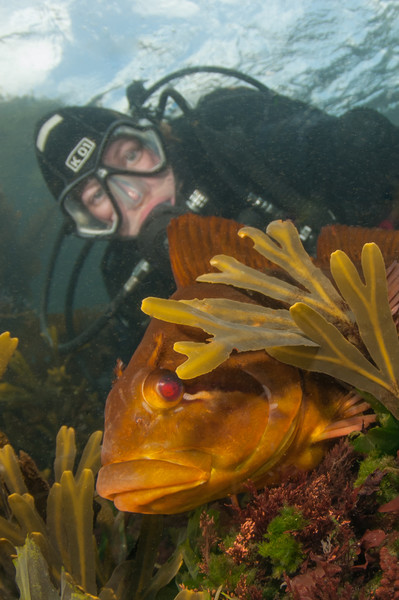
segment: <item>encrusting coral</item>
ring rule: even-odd
[[[210,263],[222,272],[201,275],[197,281],[228,284],[258,293],[278,301],[290,309],[257,308],[254,315],[250,304],[217,298],[182,300],[144,299],[142,308],[145,313],[162,320],[201,328],[214,337],[205,343],[175,342],[174,349],[178,352],[187,355],[188,359],[175,370],[181,379],[190,378],[209,372],[223,362],[232,351],[257,350],[260,346],[277,359],[305,370],[321,372],[330,375],[374,396],[397,418],[399,418],[399,343],[396,325],[392,316],[392,307],[396,300],[389,301],[385,266],[381,252],[375,243],[364,244],[361,259],[364,283],[353,263],[343,251],[337,250],[331,254],[330,265],[331,273],[339,292],[304,250],[297,231],[291,222],[275,221],[269,224],[265,233],[251,227],[243,227],[238,236],[251,238],[257,251],[274,264],[291,279],[268,275],[245,265],[233,258],[223,255],[215,256]]]

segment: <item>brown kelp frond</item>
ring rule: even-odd
[[[54,471],[55,481],[59,482],[64,471],[73,469],[76,454],[75,433],[73,428],[69,428],[65,426],[62,426],[57,435],[56,442],[56,455],[54,463]]]
[[[59,590],[54,584],[50,576],[47,562],[35,540],[28,537],[24,545],[16,549],[17,556],[14,562],[16,570],[16,582],[21,593],[21,598],[35,600],[116,600],[115,594],[109,589],[105,590],[98,596],[87,593],[81,587],[77,585],[66,571],[62,569]]]
[[[246,227],[240,230],[239,236],[250,236],[255,243],[255,249],[286,272],[297,283],[298,287],[250,268],[229,257],[216,257],[210,261],[221,269],[221,273],[203,275],[198,280],[213,283],[224,283],[260,292],[266,296],[291,305],[290,314],[297,328],[293,327],[287,315],[280,309],[276,315],[277,323],[289,325],[288,334],[302,337],[302,341],[297,344],[291,342],[289,337],[272,347],[277,331],[272,309],[265,310],[261,323],[252,305],[241,303],[231,305],[220,299],[207,299],[200,301],[175,301],[148,299],[143,302],[143,311],[152,316],[173,322],[199,327],[216,336],[205,344],[177,342],[173,349],[188,356],[189,360],[179,366],[179,377],[193,377],[210,371],[227,358],[233,348],[239,350],[256,350],[262,345],[275,358],[306,370],[323,372],[371,394],[381,401],[395,417],[399,419],[399,345],[397,332],[389,302],[385,267],[381,252],[375,243],[364,244],[361,260],[364,283],[354,264],[344,252],[338,250],[331,255],[330,268],[339,292],[314,264],[303,248],[298,233],[292,223],[277,221],[269,224],[266,235],[255,229]],[[219,320],[225,314],[222,326]]]
[[[199,276],[198,281],[217,283],[226,283],[250,290],[260,292],[266,296],[290,305],[299,301],[305,302],[330,318],[349,323],[350,321],[342,299],[326,276],[313,262],[302,246],[297,230],[291,222],[274,221],[267,226],[266,233],[252,227],[244,227],[237,234],[241,237],[250,237],[254,243],[254,249],[270,261],[274,263],[289,275],[296,282],[302,286],[292,285],[279,278],[269,276],[254,269],[247,267],[238,261],[224,256],[215,256],[210,263],[220,269],[221,273]]]
[[[338,250],[331,255],[331,272],[342,296],[351,308],[353,313],[362,339],[372,359],[393,388],[397,389],[397,381],[399,377],[399,346],[396,328],[391,317],[391,312],[388,299],[388,294],[384,261],[379,247],[374,243],[366,243],[362,249],[361,258],[362,269],[365,282],[364,285],[354,265],[344,252]]]
[[[51,600],[59,600],[60,596],[52,582],[49,573],[48,566],[39,548],[33,540],[28,538],[23,546],[16,549],[17,557],[15,560],[16,574],[16,582],[21,594],[21,598],[31,598],[31,600],[37,600],[44,598]],[[36,582],[34,586],[31,585],[32,581]]]
[[[14,352],[18,344],[18,338],[11,338],[9,332],[5,332],[0,335],[0,378],[6,369],[10,359]]]
[[[64,566],[67,571],[79,585],[92,594],[96,593],[95,568],[95,555],[93,539],[92,526],[94,516],[93,511],[94,477],[99,467],[100,455],[101,432],[94,432],[88,442],[85,449],[86,457],[96,453],[96,458],[87,463],[93,465],[93,469],[80,467],[79,473],[73,474],[72,470],[76,452],[74,429],[63,426],[57,437],[55,468],[56,480],[50,490],[47,503],[47,523],[50,540],[60,554]],[[60,471],[60,465],[64,465],[64,469]]]
[[[268,349],[270,353],[277,359],[311,371],[317,371],[329,374],[373,395],[381,401],[395,417],[399,419],[399,408],[397,399],[399,395],[399,345],[396,327],[391,314],[388,297],[384,263],[381,252],[375,243],[364,244],[362,252],[362,267],[365,284],[361,279],[358,272],[352,262],[345,253],[339,250],[331,254],[331,271],[338,288],[353,312],[361,338],[371,358],[372,362],[333,325],[306,304],[298,303],[291,307],[290,312],[296,324],[307,336],[318,344],[319,348],[312,351],[304,347]]]
[[[84,589],[91,593],[96,593],[95,570],[95,562],[94,545],[92,536],[94,476],[90,469],[85,469],[82,473],[80,481],[76,481],[71,471],[64,471],[61,477],[60,483],[54,483],[49,494],[47,508],[47,522],[50,534],[50,538],[54,546],[58,548],[65,568]],[[65,515],[70,517],[65,521]],[[71,548],[75,549],[72,553]]]
[[[11,493],[24,494],[28,492],[19,465],[17,458],[12,447],[8,444],[0,449],[0,470],[1,476],[5,483],[10,494]]]
[[[147,298],[143,303],[143,310],[148,314],[156,314],[158,318],[171,322],[175,322],[201,328],[213,336],[212,340],[207,344],[193,342],[177,342],[174,347],[175,351],[188,355],[188,360],[178,367],[176,371],[179,377],[186,379],[208,372],[226,360],[234,348],[239,351],[262,349],[266,346],[273,346],[286,344],[293,345],[300,344],[314,346],[312,341],[304,337],[294,322],[288,311],[284,309],[274,310],[256,305],[226,299],[184,300],[180,301],[172,300],[165,301],[157,298]]]
[[[62,579],[62,570],[66,570],[76,583],[90,594],[96,594],[96,565],[95,547],[93,541],[93,510],[94,478],[99,468],[101,432],[94,432],[86,445],[76,476],[72,472],[76,451],[74,429],[63,427],[58,434],[55,461],[56,480],[50,489],[47,501],[47,519],[46,523],[36,510],[34,499],[27,489],[13,449],[8,445],[0,450],[1,475],[8,492],[9,518],[0,517],[0,537],[6,539],[18,548],[24,544],[26,538],[33,540],[38,548],[29,545],[21,549],[17,559],[23,567],[24,561],[28,560],[32,561],[31,568],[35,570],[42,560],[46,559],[52,583],[59,586]],[[21,585],[25,585],[25,580],[21,579]],[[35,584],[40,585],[39,578]],[[38,554],[40,548],[41,559]]]
[[[72,428],[62,427],[57,437],[55,465],[56,480],[50,488],[46,487],[31,489],[32,479],[26,470],[26,465],[33,469],[23,452],[18,459],[10,445],[0,451],[0,499],[4,499],[0,521],[0,569],[12,569],[12,558],[16,572],[16,582],[20,591],[20,597],[32,600],[52,599],[65,600],[126,600],[131,597],[140,600],[154,600],[158,592],[174,578],[183,561],[180,547],[163,557],[160,545],[163,524],[161,516],[148,515],[141,519],[140,532],[136,524],[128,523],[127,515],[114,512],[109,503],[100,499],[98,503],[101,507],[99,512],[94,510],[98,499],[95,495],[94,479],[99,467],[102,433],[98,431],[92,434],[83,451],[78,466],[74,469],[76,453],[75,433]],[[39,504],[36,492],[41,497],[44,492],[48,500],[42,516],[34,504]],[[136,544],[135,560],[127,559]]]
[[[54,469],[55,481],[60,482],[62,476],[65,471],[73,471],[74,464],[77,452],[75,440],[75,432],[73,428],[62,426],[59,431],[56,440],[56,457],[54,463]],[[102,438],[102,431],[96,431],[91,435],[84,448],[78,466],[76,470],[75,479],[79,479],[83,470],[88,469],[92,471],[95,477],[101,465],[100,450],[100,446]]]

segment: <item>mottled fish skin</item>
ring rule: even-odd
[[[131,512],[172,514],[189,510],[201,504],[243,491],[249,479],[258,487],[279,482],[289,471],[311,469],[321,460],[326,448],[326,439],[362,428],[362,418],[357,416],[365,406],[349,401],[341,387],[329,378],[317,374],[311,375],[272,359],[265,351],[233,353],[225,363],[207,375],[182,381],[177,378],[174,370],[185,358],[173,350],[175,340],[205,341],[205,334],[200,330],[153,319],[129,364],[119,375],[107,399],[101,469],[96,488],[100,496],[113,500],[118,509]],[[195,277],[205,270],[206,261],[220,250],[220,244],[211,241],[222,239],[214,224],[221,222],[228,231],[230,221],[212,219],[207,221],[190,215],[190,240],[187,239],[187,216],[173,227],[171,252],[172,266],[189,243],[191,258],[197,253],[201,260],[192,267],[192,274],[187,274],[190,262],[175,276],[178,290],[172,297],[178,299],[220,297],[256,303],[257,299],[229,286],[215,284],[195,283]],[[239,225],[233,223],[231,236],[235,235]]]

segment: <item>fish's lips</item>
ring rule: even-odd
[[[103,466],[99,472],[97,482],[97,492],[102,497],[112,500],[119,510],[134,512],[143,512],[143,507],[160,498],[202,485],[209,480],[211,471],[211,456],[209,458],[209,465],[201,464],[201,468],[193,465],[186,465],[159,459],[138,459],[117,463],[113,463]]]

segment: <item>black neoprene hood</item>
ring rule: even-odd
[[[129,122],[130,118],[124,114],[98,107],[85,107],[70,107],[62,108],[43,117],[36,126],[35,138],[36,152],[39,165],[46,183],[54,197],[58,198],[65,188],[91,170],[96,162],[101,145],[105,135],[114,122],[120,121]]]

